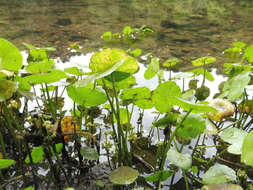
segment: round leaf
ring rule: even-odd
[[[0,67],[1,67],[7,70],[12,71],[17,71],[22,68],[22,56],[19,50],[11,43],[4,39],[0,38]]]
[[[16,161],[9,159],[0,159],[0,170],[3,169],[7,168],[16,163],[14,162]]]
[[[109,179],[112,183],[120,185],[125,185],[133,183],[139,175],[139,173],[138,171],[127,166],[121,166],[109,174]]]
[[[192,163],[192,159],[190,155],[188,154],[186,154],[180,153],[175,150],[170,149],[167,154],[167,158],[171,163],[172,164],[184,170],[189,170],[187,169],[191,168]]]
[[[144,78],[148,80],[152,78],[157,74],[160,69],[159,60],[158,58],[153,58],[152,57],[151,62],[148,66],[148,67],[145,72],[144,74]]]
[[[215,164],[215,165],[209,168],[203,176],[202,179],[204,184],[223,184],[231,181],[235,181],[236,179],[236,174],[234,170],[225,165],[217,164]]]
[[[253,141],[253,131],[251,131],[244,139],[242,147],[241,162],[245,163],[246,165],[253,166],[253,145],[252,147]]]
[[[240,186],[235,184],[213,184],[209,185],[206,185],[201,188],[201,190],[242,190],[244,189]]]
[[[151,94],[150,90],[148,89],[150,88],[144,87],[140,87],[136,88],[126,89],[121,92],[120,98],[123,100],[135,100],[147,98],[150,98]]]
[[[84,147],[80,149],[82,150],[80,151],[83,157],[88,160],[97,160],[99,159],[99,155],[95,149],[93,148],[88,147]]]

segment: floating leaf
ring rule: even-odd
[[[17,87],[16,83],[9,80],[0,80],[0,101],[6,100],[12,97],[15,92],[16,92],[17,88]]]
[[[7,168],[16,163],[14,162],[16,161],[9,159],[0,159],[0,170],[3,169]]]
[[[192,60],[192,65],[195,66],[200,66],[212,63],[216,61],[216,58],[212,57],[201,57],[203,58],[199,58],[193,61]]]
[[[238,75],[237,75],[229,80],[225,82],[223,89],[223,93],[222,93],[221,97],[227,97],[230,101],[234,101],[240,98],[244,92],[244,90],[245,86],[249,83],[250,79],[250,75],[249,77],[250,72],[245,72]]]
[[[139,175],[139,173],[138,171],[127,166],[121,166],[109,174],[109,179],[112,183],[120,185],[127,185],[133,183]]]
[[[221,133],[221,138],[223,141],[231,144],[228,148],[228,152],[233,153],[231,154],[236,154],[240,155],[242,151],[242,146],[244,139],[247,135],[248,133],[245,131],[241,129],[235,128],[230,128],[225,130],[224,130],[222,134]]]
[[[174,175],[174,171],[170,170],[164,170],[156,172],[155,173],[149,176],[145,177],[145,178],[148,182],[152,182],[163,181],[167,180],[169,176],[170,177],[173,173]]]
[[[191,139],[195,138],[199,135],[203,133],[206,127],[205,120],[205,119],[198,114],[191,113],[185,118],[185,114],[181,114],[178,118],[178,119],[177,123],[181,123],[184,117],[185,119],[182,125],[178,130],[177,133],[178,136],[183,137],[181,138],[188,140],[186,139]]]
[[[125,60],[124,63],[116,70],[119,71],[129,73],[135,73],[138,69],[139,67],[136,59],[126,54],[125,51],[118,49],[105,49],[95,53],[91,58],[91,60],[89,66],[93,73],[99,73],[104,72],[112,67],[117,63],[123,59]]]
[[[49,83],[53,83],[58,81],[64,78],[67,78],[68,76],[63,71],[59,70],[56,69],[51,72],[43,74],[35,74],[28,76],[22,78],[22,81],[23,80],[30,83],[35,84]]]
[[[242,147],[241,162],[245,163],[246,165],[253,166],[253,145],[252,147],[253,141],[253,131],[251,131],[244,139]]]
[[[240,186],[235,184],[213,184],[209,185],[206,185],[201,188],[201,190],[242,190],[244,189]]]
[[[22,55],[20,52],[13,44],[6,40],[2,38],[0,38],[0,68],[3,68],[9,71],[17,71],[22,68]]]
[[[123,100],[135,100],[147,98],[150,98],[151,94],[150,90],[148,89],[150,88],[144,87],[140,87],[136,88],[126,89],[121,92],[120,97]]]
[[[203,176],[202,179],[204,184],[223,184],[231,181],[235,181],[236,179],[236,172],[232,169],[225,165],[217,164],[215,164],[215,165],[209,168]]]
[[[167,154],[167,158],[171,163],[172,164],[184,170],[187,170],[191,168],[192,163],[192,159],[190,155],[189,154],[185,154],[177,152],[176,150],[170,149]]]
[[[106,102],[107,98],[106,95],[101,89],[97,88],[93,89],[93,88],[87,86],[81,87],[74,87],[73,85],[69,85],[67,88],[67,92],[69,97],[76,103],[80,105],[89,106],[97,106],[102,104]]]
[[[145,72],[144,74],[144,78],[148,80],[152,78],[157,74],[160,69],[159,59],[157,58],[153,58],[152,57],[151,62],[148,66],[148,67]]]
[[[170,111],[171,107],[173,106],[172,101],[173,98],[182,96],[181,95],[181,91],[179,87],[175,82],[171,81],[167,81],[158,85],[158,86],[155,90],[152,97],[152,101],[154,102],[155,107],[159,112],[164,113]]]
[[[90,160],[97,160],[99,159],[99,155],[95,149],[94,148],[86,147],[82,147],[80,151],[80,152],[85,159]]]

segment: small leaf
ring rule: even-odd
[[[3,169],[7,168],[16,163],[14,162],[16,161],[9,159],[0,159],[0,170]]]
[[[112,183],[120,185],[127,185],[133,183],[139,175],[139,173],[138,171],[127,166],[121,166],[109,174],[109,179]]]
[[[209,168],[203,176],[202,179],[204,184],[223,184],[231,181],[235,181],[236,179],[236,174],[234,170],[225,165],[217,164],[215,164],[215,165]]]
[[[234,47],[237,47],[242,49],[243,48],[247,45],[246,44],[240,41],[237,41],[232,43]]]
[[[131,27],[127,26],[123,29],[122,33],[126,36],[127,36],[131,35],[132,31]]]
[[[17,87],[16,83],[9,80],[0,80],[0,101],[6,100],[12,97],[15,92],[16,92],[17,88]]]
[[[210,72],[203,68],[196,68],[198,69],[194,69],[187,72],[195,73],[193,74],[196,76],[200,75],[205,76],[206,79],[210,81],[214,81],[214,78]]]
[[[245,49],[244,56],[248,61],[248,62],[252,63],[250,62],[253,62],[253,44],[250,45]]]
[[[186,154],[180,153],[175,150],[170,149],[167,154],[167,158],[171,163],[172,164],[184,170],[189,170],[187,169],[191,168],[192,163],[192,159],[190,155],[188,154]]]
[[[102,36],[102,38],[106,41],[110,41],[112,38],[112,33],[108,31],[109,32],[105,32]]]
[[[212,57],[201,57],[203,58],[199,58],[193,61],[192,60],[192,65],[195,66],[200,66],[212,63],[216,61],[216,58]]]
[[[178,65],[179,59],[175,58],[173,58],[171,59],[166,60],[163,64],[163,67],[165,67],[169,68],[176,65],[177,63]]]
[[[90,160],[97,160],[99,159],[99,155],[95,149],[94,148],[86,147],[82,147],[80,152],[81,152],[82,155],[85,159]]]
[[[27,187],[23,190],[34,190],[34,188],[30,186],[31,187]]]
[[[159,59],[157,58],[153,58],[152,57],[151,62],[148,66],[148,67],[145,72],[144,74],[144,78],[148,80],[152,78],[157,74],[160,69]]]
[[[253,141],[253,131],[251,131],[244,139],[242,147],[241,162],[247,164],[245,165],[253,166],[253,145],[252,147]]]
[[[34,148],[31,153],[31,155],[33,163],[37,163],[43,160],[44,160],[44,154],[43,147],[41,146]],[[28,154],[25,159],[25,162],[28,164],[31,162]]]
[[[173,173],[174,175],[174,171],[170,170],[164,170],[156,172],[155,173],[149,176],[145,177],[145,179],[149,182],[156,182],[160,180],[160,181],[164,181],[168,179],[168,177],[170,177]]]
[[[137,57],[141,55],[142,54],[142,50],[138,48],[137,48],[133,50],[129,53],[134,57]]]

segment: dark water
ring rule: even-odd
[[[124,26],[139,27],[145,24],[150,27],[155,31],[153,35],[145,40],[134,44],[132,48],[138,47],[143,49],[145,53],[150,52],[164,60],[172,56],[181,59],[183,63],[188,63],[195,58],[210,55],[220,58],[222,51],[230,46],[233,41],[242,41],[248,43],[253,43],[253,2],[249,0],[178,0],[68,0],[7,0],[9,1],[0,0],[0,37],[8,39],[21,49],[24,49],[22,42],[30,43],[36,46],[52,46],[57,48],[56,56],[61,56],[64,60],[69,54],[67,47],[73,43],[77,43],[83,46],[82,52],[85,53],[97,50],[105,45],[100,37],[105,31],[121,32]],[[216,63],[221,65],[221,60]]]

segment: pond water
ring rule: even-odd
[[[113,0],[109,1],[105,0],[46,0],[42,1],[38,0],[11,0],[0,2],[0,37],[5,38],[13,43],[21,49],[24,49],[23,42],[31,43],[36,46],[52,46],[57,48],[56,56],[66,60],[71,53],[66,48],[75,43],[82,45],[82,53],[94,52],[105,45],[100,37],[105,31],[121,32],[124,26],[138,27],[146,25],[154,30],[154,34],[142,41],[139,41],[131,46],[133,48],[138,47],[144,50],[144,52],[151,52],[163,60],[165,60],[170,57],[176,57],[182,60],[185,65],[179,68],[183,70],[188,70],[187,63],[196,58],[209,55],[214,56],[218,58],[217,65],[222,64],[222,51],[230,46],[233,41],[242,41],[246,43],[251,43],[251,37],[253,33],[253,20],[251,19],[253,15],[253,2],[248,0],[183,0]]]

